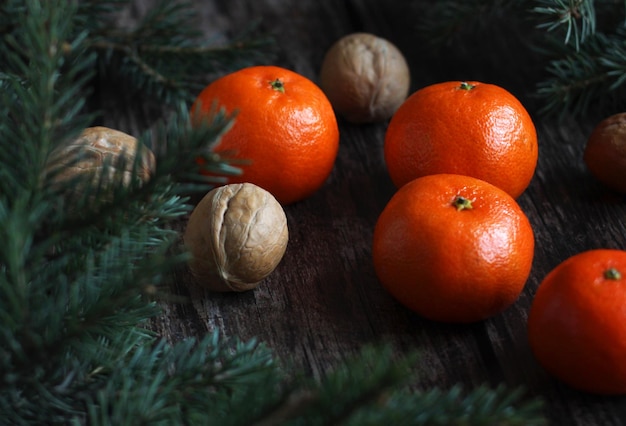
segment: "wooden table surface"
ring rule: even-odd
[[[447,325],[426,321],[403,307],[382,288],[375,275],[371,258],[372,232],[379,214],[394,191],[383,161],[382,149],[386,124],[352,125],[339,119],[341,142],[334,170],[324,186],[311,198],[286,207],[290,236],[287,252],[275,272],[253,291],[239,294],[213,294],[189,285],[189,273],[184,269],[176,276],[173,291],[189,299],[189,303],[164,303],[164,315],[153,322],[153,329],[172,339],[199,336],[215,329],[245,339],[256,337],[304,372],[318,377],[368,343],[391,342],[399,352],[420,350],[421,356],[419,388],[462,386],[468,389],[484,383],[526,387],[531,395],[544,397],[547,417],[556,425],[617,425],[626,424],[626,399],[594,396],[572,390],[548,376],[534,360],[527,343],[526,324],[528,310],[539,283],[550,270],[566,258],[581,251],[596,248],[626,248],[626,199],[609,192],[591,178],[581,158],[587,135],[602,116],[598,113],[562,121],[540,116],[538,110],[542,103],[532,95],[543,68],[539,60],[531,56],[521,37],[502,28],[475,40],[432,50],[415,27],[422,2],[401,1],[269,0],[197,1],[198,15],[207,34],[229,37],[247,28],[252,21],[260,20],[260,29],[276,35],[277,54],[271,63],[294,70],[316,81],[325,50],[340,37],[351,32],[368,31],[390,40],[404,52],[412,72],[412,90],[443,80],[475,80],[502,85],[519,98],[526,106],[536,123],[539,141],[539,159],[536,173],[528,189],[518,200],[535,230],[536,250],[532,273],[518,301],[503,313],[485,321],[469,325]],[[105,124],[133,133],[139,118],[112,113]],[[127,16],[131,20],[151,3],[142,0]]]

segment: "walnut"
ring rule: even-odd
[[[273,272],[283,257],[288,243],[288,231],[286,215],[280,203],[267,191],[251,183],[239,183],[217,187],[206,194],[191,213],[183,237],[185,245],[191,253],[192,257],[189,263],[190,270],[199,284],[213,291],[245,291],[257,287],[261,281]]]
[[[383,121],[391,117],[408,96],[410,85],[410,74],[408,65],[404,57],[397,47],[387,40],[368,33],[353,33],[342,38],[332,45],[324,57],[320,73],[320,86],[327,96],[337,113],[351,123],[366,123]]]
[[[129,184],[134,175],[144,183],[148,181],[155,168],[155,158],[153,152],[135,138],[123,132],[105,127],[91,127],[86,129],[74,140],[65,145],[58,147],[51,153],[46,166],[46,173],[52,178],[52,184],[59,184],[81,176],[85,180],[79,180],[73,191],[81,193],[88,180],[97,178],[104,169],[104,184],[116,174],[120,157],[123,156],[125,160],[122,178],[125,184]],[[134,160],[140,154],[140,159],[133,176]]]

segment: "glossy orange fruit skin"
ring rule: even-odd
[[[241,165],[242,175],[229,177],[229,183],[251,182],[271,192],[281,204],[288,204],[308,198],[322,186],[332,171],[339,147],[339,131],[335,114],[326,96],[316,84],[302,75],[284,68],[273,66],[254,66],[239,70],[219,78],[207,86],[198,96],[191,108],[192,119],[196,121],[205,115],[210,114],[216,103],[230,113],[236,112],[234,125],[222,138],[213,151],[220,153],[228,152],[230,157],[246,160],[248,164]],[[282,87],[276,87],[277,80]]]
[[[537,132],[530,115],[516,97],[499,86],[474,81],[466,82],[449,81],[430,85],[416,91],[401,105],[392,118],[385,135],[384,154],[389,175],[396,186],[400,187],[415,178],[431,174],[446,173],[469,175],[486,181],[504,190],[515,198],[519,197],[529,185],[535,172],[538,155]],[[467,90],[468,85],[474,87]]]
[[[372,254],[376,273],[383,286],[400,302],[423,317],[436,321],[454,323],[467,323],[483,320],[499,313],[514,303],[523,289],[531,271],[534,254],[534,233],[528,218],[514,199],[502,190],[484,181],[464,175],[440,174],[418,178],[406,184],[395,193],[381,213],[374,228]],[[472,201],[472,208],[460,210],[452,204],[458,195]]]
[[[595,249],[576,254],[558,265],[548,273],[540,285],[533,300],[528,318],[528,337],[531,348],[538,362],[552,375],[576,389],[597,394],[626,394],[626,251],[607,249]],[[612,268],[621,272],[621,279],[606,278],[604,272]]]

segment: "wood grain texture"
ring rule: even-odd
[[[474,42],[435,51],[430,50],[415,29],[417,13],[430,2],[409,2],[306,0],[296,2],[285,0],[207,0],[197,3],[199,19],[207,34],[226,39],[259,19],[262,29],[275,34],[279,49],[274,64],[294,70],[316,81],[324,52],[340,36],[357,31],[368,31],[389,39],[403,51],[412,70],[412,90],[438,81],[471,79],[502,85],[523,101],[536,122],[540,144],[538,168],[529,188],[518,200],[533,225],[536,239],[536,252],[531,277],[517,303],[502,314],[481,323],[458,326],[428,322],[399,305],[382,288],[375,275],[371,259],[371,239],[375,221],[394,191],[384,165],[382,147],[386,124],[356,126],[340,120],[341,145],[334,170],[325,185],[311,198],[286,207],[290,236],[287,252],[278,268],[257,290],[239,294],[213,294],[193,285],[188,271],[182,267],[174,277],[173,292],[187,299],[185,303],[163,302],[164,314],[150,325],[161,334],[174,340],[201,335],[215,329],[243,339],[258,338],[299,369],[318,377],[368,343],[392,342],[400,353],[416,350],[421,352],[418,388],[447,387],[459,383],[468,388],[484,383],[526,387],[530,394],[546,398],[546,413],[554,425],[621,425],[626,423],[626,399],[599,397],[576,392],[550,378],[536,363],[527,344],[526,319],[531,300],[542,278],[563,259],[583,250],[603,247],[626,248],[626,198],[609,193],[589,176],[581,157],[586,139],[601,116],[559,122],[538,116],[538,101],[532,95],[542,68],[532,56],[520,57],[524,40],[515,32],[491,34]],[[150,110],[112,111],[105,119],[105,124],[134,134],[151,122]],[[123,15],[130,23],[151,4],[144,0]]]

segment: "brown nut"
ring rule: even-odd
[[[60,184],[81,174],[85,179],[84,184],[90,179],[96,179],[104,168],[105,176],[111,179],[117,171],[115,166],[122,155],[125,159],[125,167],[123,171],[123,182],[128,185],[133,177],[133,164],[137,155],[141,156],[135,175],[144,183],[148,181],[155,168],[155,158],[153,152],[135,138],[123,132],[105,127],[91,127],[84,130],[76,139],[65,145],[57,148],[52,152],[46,166],[46,172],[52,176],[53,184]],[[82,191],[80,181],[74,191]]]
[[[620,113],[611,116],[601,121],[593,130],[587,142],[584,153],[584,161],[592,175],[599,181],[608,187],[620,193],[626,194],[626,113]]]
[[[195,208],[189,218],[183,238],[185,245],[191,253],[192,257],[189,263],[190,269],[198,283],[213,291],[245,291],[257,287],[263,279],[273,272],[281,260],[286,250],[288,239],[288,231],[286,215],[280,203],[267,191],[251,183],[239,183],[218,187],[207,193]]]
[[[337,113],[351,123],[364,123],[379,122],[390,118],[407,97],[410,86],[410,74],[408,65],[404,57],[397,47],[387,40],[368,33],[353,33],[342,38],[332,45],[324,57],[320,73],[320,85]]]

